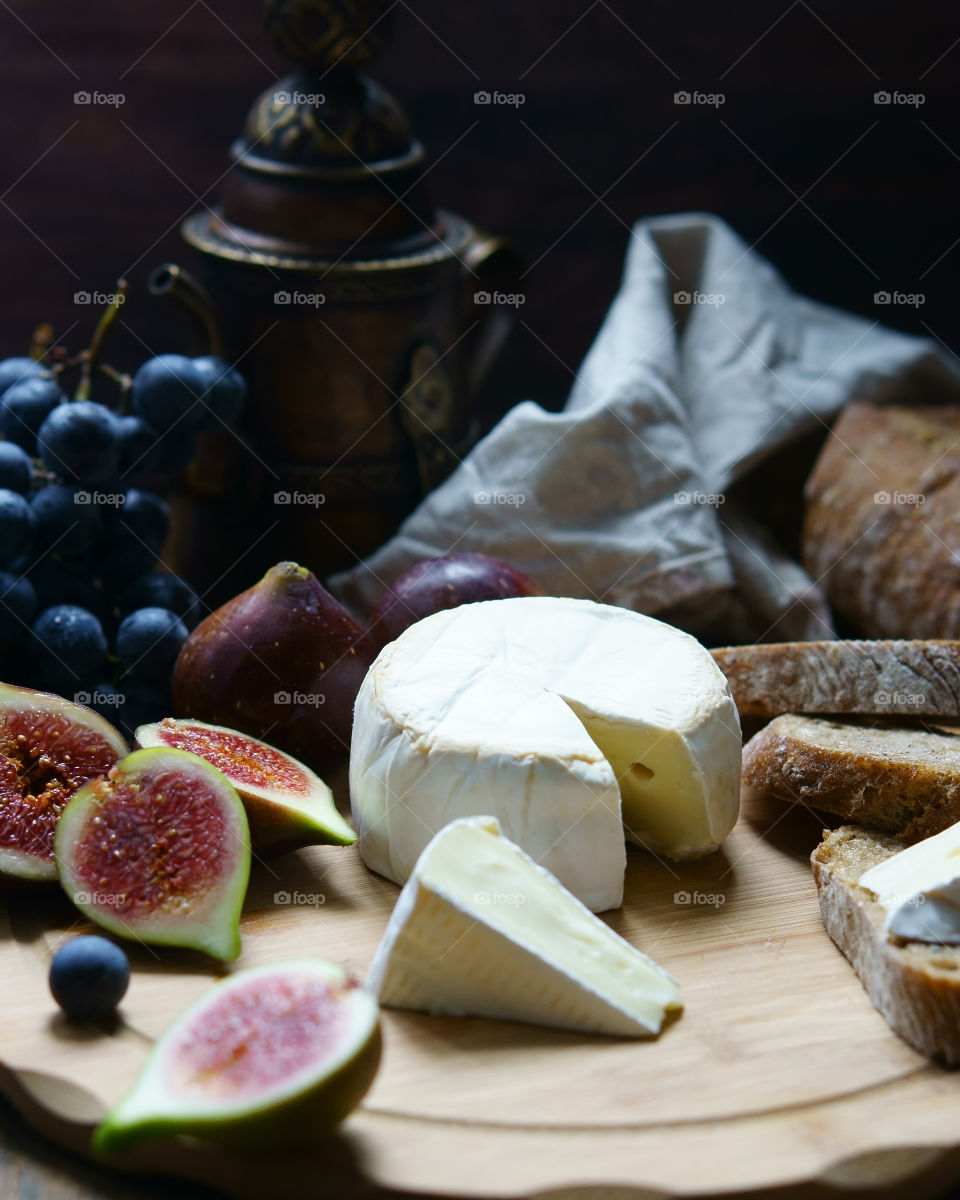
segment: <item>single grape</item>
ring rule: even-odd
[[[207,412],[199,399],[207,388],[203,378],[190,358],[179,354],[163,354],[147,360],[138,370],[132,380],[131,401],[135,412],[161,433],[175,428],[180,432],[196,430]]]
[[[120,446],[120,480],[128,486],[133,479],[146,471],[151,457],[154,452],[158,438],[156,431],[141,417],[132,414],[115,417],[115,426]]]
[[[31,377],[13,385],[4,393],[0,405],[0,430],[6,439],[15,443],[31,455],[37,454],[37,439],[40,428],[56,408],[67,399],[54,378]]]
[[[115,641],[115,652],[124,672],[144,680],[169,680],[179,652],[188,635],[187,627],[174,612],[157,607],[137,609],[122,620]]]
[[[123,505],[107,518],[105,536],[109,538],[123,532],[135,542],[144,543],[154,551],[154,557],[162,549],[169,529],[169,505],[156,494],[137,488],[130,488],[126,495]]]
[[[33,378],[50,378],[51,374],[48,369],[34,359],[20,356],[0,360],[0,397],[9,389],[20,382]]]
[[[36,615],[38,604],[36,592],[30,581],[24,576],[7,571],[0,571],[0,650],[11,650],[23,644],[29,632],[30,626]]]
[[[32,463],[30,457],[23,448],[10,441],[0,441],[0,487],[25,495],[29,493],[32,482]]]
[[[70,1018],[81,1021],[102,1020],[112,1015],[128,990],[131,970],[129,961],[124,951],[112,942],[101,936],[88,935],[75,938],[60,947],[53,957],[49,972],[49,987],[55,1001]]]
[[[105,663],[108,647],[101,623],[94,614],[78,606],[67,604],[58,604],[42,612],[32,625],[31,656],[41,676],[42,681],[73,694],[84,681],[98,676]]]
[[[73,478],[90,485],[103,484],[115,476],[119,465],[120,447],[114,415],[102,405],[88,401],[78,401],[57,407],[43,422],[37,437],[38,451],[48,468],[58,474]]]
[[[30,505],[23,495],[8,489],[0,489],[0,567],[8,566],[22,556],[28,553],[33,546],[36,532],[36,519]]]
[[[28,567],[27,574],[37,594],[39,611],[47,609],[59,604],[72,604],[87,610],[102,620],[106,613],[105,595],[95,584],[90,567],[85,563],[70,560],[64,561],[55,555],[47,554]]]
[[[240,372],[222,359],[214,356],[201,356],[193,360],[193,366],[201,381],[203,389],[201,398],[205,411],[199,427],[202,431],[212,431],[235,425],[242,412],[247,398],[247,385]]]
[[[191,629],[196,625],[202,614],[200,601],[193,589],[183,580],[177,576],[163,571],[155,571],[139,577],[124,591],[120,601],[120,611],[123,616],[141,608],[158,607],[173,611]]]
[[[58,483],[47,484],[33,495],[30,504],[37,521],[37,544],[44,549],[54,549],[56,553],[73,557],[86,554],[96,542],[101,533],[102,519],[99,507],[89,501],[89,494],[73,485]]]

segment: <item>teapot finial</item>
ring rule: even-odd
[[[364,66],[378,56],[392,36],[395,4],[389,0],[265,0],[265,27],[272,44],[284,57],[311,72],[326,73],[334,69],[356,69]]]

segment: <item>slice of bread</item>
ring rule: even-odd
[[[796,802],[870,826],[910,843],[939,832],[960,820],[960,735],[914,726],[785,714],[771,721],[744,746],[742,776],[744,783],[768,795]]]
[[[958,586],[957,513],[960,508],[960,407],[955,403],[932,405],[872,404],[854,400],[841,411],[806,483],[801,559],[809,575],[825,589],[835,614],[865,636],[879,638],[929,638],[960,637],[960,590]]]
[[[898,843],[876,831],[845,825],[825,835],[811,857],[821,913],[827,932],[852,965],[870,999],[894,1031],[918,1052],[952,1066],[960,1064],[960,947],[911,942],[888,942],[883,926],[886,913],[870,892],[857,885],[862,873],[902,849]]]
[[[741,716],[773,717],[785,713],[812,713],[960,717],[960,642],[944,640],[839,640],[820,642],[763,643],[750,646],[734,646],[712,650],[713,657],[728,680]]]

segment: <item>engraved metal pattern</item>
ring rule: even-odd
[[[305,166],[340,165],[354,166],[398,158],[410,152],[413,142],[408,121],[400,105],[386,90],[369,78],[361,77],[336,83],[332,80],[316,82],[306,76],[287,77],[261,94],[254,103],[247,117],[243,138],[247,146],[255,148],[257,156]]]
[[[181,233],[185,240],[197,249],[234,262],[322,276],[316,285],[324,294],[326,303],[363,303],[423,294],[436,286],[436,271],[466,254],[468,245],[474,234],[473,227],[461,218],[447,214],[443,216],[445,237],[424,250],[385,258],[333,263],[328,260],[250,249],[218,228],[219,218],[215,211],[194,213],[181,224]]]
[[[395,12],[388,0],[265,0],[265,28],[273,46],[285,57],[314,71],[325,71],[336,65],[359,67],[369,62],[379,54],[391,36]]]
[[[407,382],[402,390],[399,411],[400,422],[413,444],[416,454],[422,490],[426,495],[450,473],[457,459],[449,445],[452,435],[452,425],[456,410],[456,403],[452,381],[435,348],[428,343],[420,343],[411,356]]]

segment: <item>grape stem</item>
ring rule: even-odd
[[[91,391],[93,374],[98,365],[100,356],[107,338],[126,300],[129,289],[128,282],[124,279],[119,279],[113,297],[101,315],[93,334],[90,346],[84,357],[81,378],[74,397],[75,400],[89,400]]]
[[[120,387],[124,396],[128,393],[132,385],[132,377],[128,374],[120,371],[106,363],[99,363],[98,368],[99,372],[113,381]]]
[[[54,341],[54,329],[52,324],[44,322],[37,326],[33,333],[28,356],[43,364],[49,354]]]

